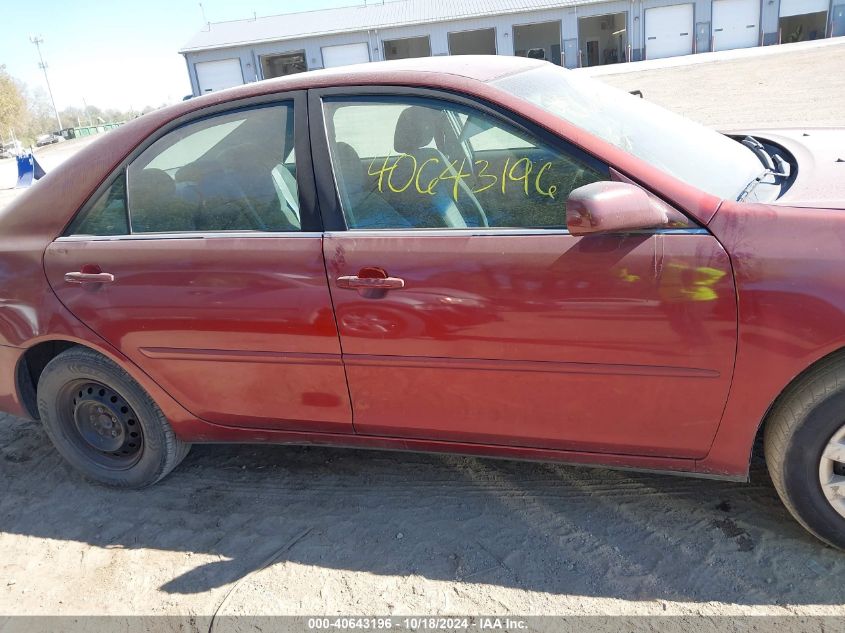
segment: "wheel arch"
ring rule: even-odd
[[[37,385],[44,368],[54,358],[66,350],[76,346],[82,346],[79,342],[65,339],[52,339],[39,342],[27,348],[20,358],[15,373],[16,383],[20,401],[26,412],[35,420],[40,419],[37,403]]]
[[[807,375],[823,364],[840,362],[845,364],[845,345],[828,353],[814,361],[790,380],[772,401],[758,424],[748,457],[749,468],[752,461],[757,456],[764,457],[762,438],[767,424],[779,405],[792,394],[798,383]]]
[[[20,357],[14,371],[15,385],[20,404],[31,419],[40,420],[37,402],[37,391],[38,381],[44,369],[50,361],[66,350],[76,347],[86,348],[106,358],[119,366],[147,392],[173,426],[175,431],[180,438],[188,440],[195,438],[200,431],[195,427],[200,421],[183,407],[150,376],[141,368],[120,352],[106,344],[99,344],[95,341],[64,333],[32,340]]]

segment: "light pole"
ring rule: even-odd
[[[84,107],[84,113],[86,117],[88,125],[88,127],[92,125],[90,113],[89,114],[87,102],[84,97],[82,99]]]
[[[39,36],[30,36],[30,41],[36,45],[39,57],[39,67],[43,70],[48,91],[58,126],[58,131],[61,131],[63,127],[53,96],[47,72],[47,65],[44,61],[40,48],[40,44],[45,40]]]

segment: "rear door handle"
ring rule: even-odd
[[[92,273],[75,271],[66,273],[64,276],[65,281],[69,283],[75,283],[79,284],[86,283],[109,283],[113,282],[115,278],[113,274],[105,272]]]
[[[405,284],[404,279],[396,277],[372,277],[346,276],[341,276],[337,278],[337,287],[344,289],[399,289],[404,288]]]

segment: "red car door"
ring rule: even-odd
[[[321,205],[329,228],[323,245],[358,433],[588,451],[693,458],[706,454],[728,395],[736,341],[736,298],[728,256],[716,239],[684,218],[669,229],[577,238],[565,231],[565,198],[574,187],[609,178],[608,167],[561,141],[460,99],[421,98],[412,91],[376,95],[363,89],[352,95],[333,90],[309,94],[315,160],[334,165],[334,175],[318,172]]]
[[[336,432],[351,431],[351,410],[323,262],[321,229],[314,205],[313,180],[303,95],[298,93],[275,103],[213,114],[170,130],[130,160],[46,252],[44,265],[51,284],[61,301],[81,320],[136,363],[192,413],[205,420],[226,425]]]

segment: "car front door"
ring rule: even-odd
[[[728,256],[713,235],[682,216],[667,229],[576,238],[565,230],[565,202],[570,191],[587,183],[611,178],[608,166],[570,145],[508,115],[465,100],[428,91],[387,89],[309,92],[314,163],[334,166],[316,173],[326,228],[324,243],[325,260],[352,400],[355,431],[363,434],[693,459],[705,455],[717,427],[730,385],[736,339],[736,300]]]
[[[124,164],[45,254],[45,268],[51,284],[61,301],[81,320],[137,364],[193,414],[208,421],[232,426],[334,432],[351,432],[351,411],[323,260],[321,228],[315,205],[304,92],[273,101],[214,113],[167,131]]]

